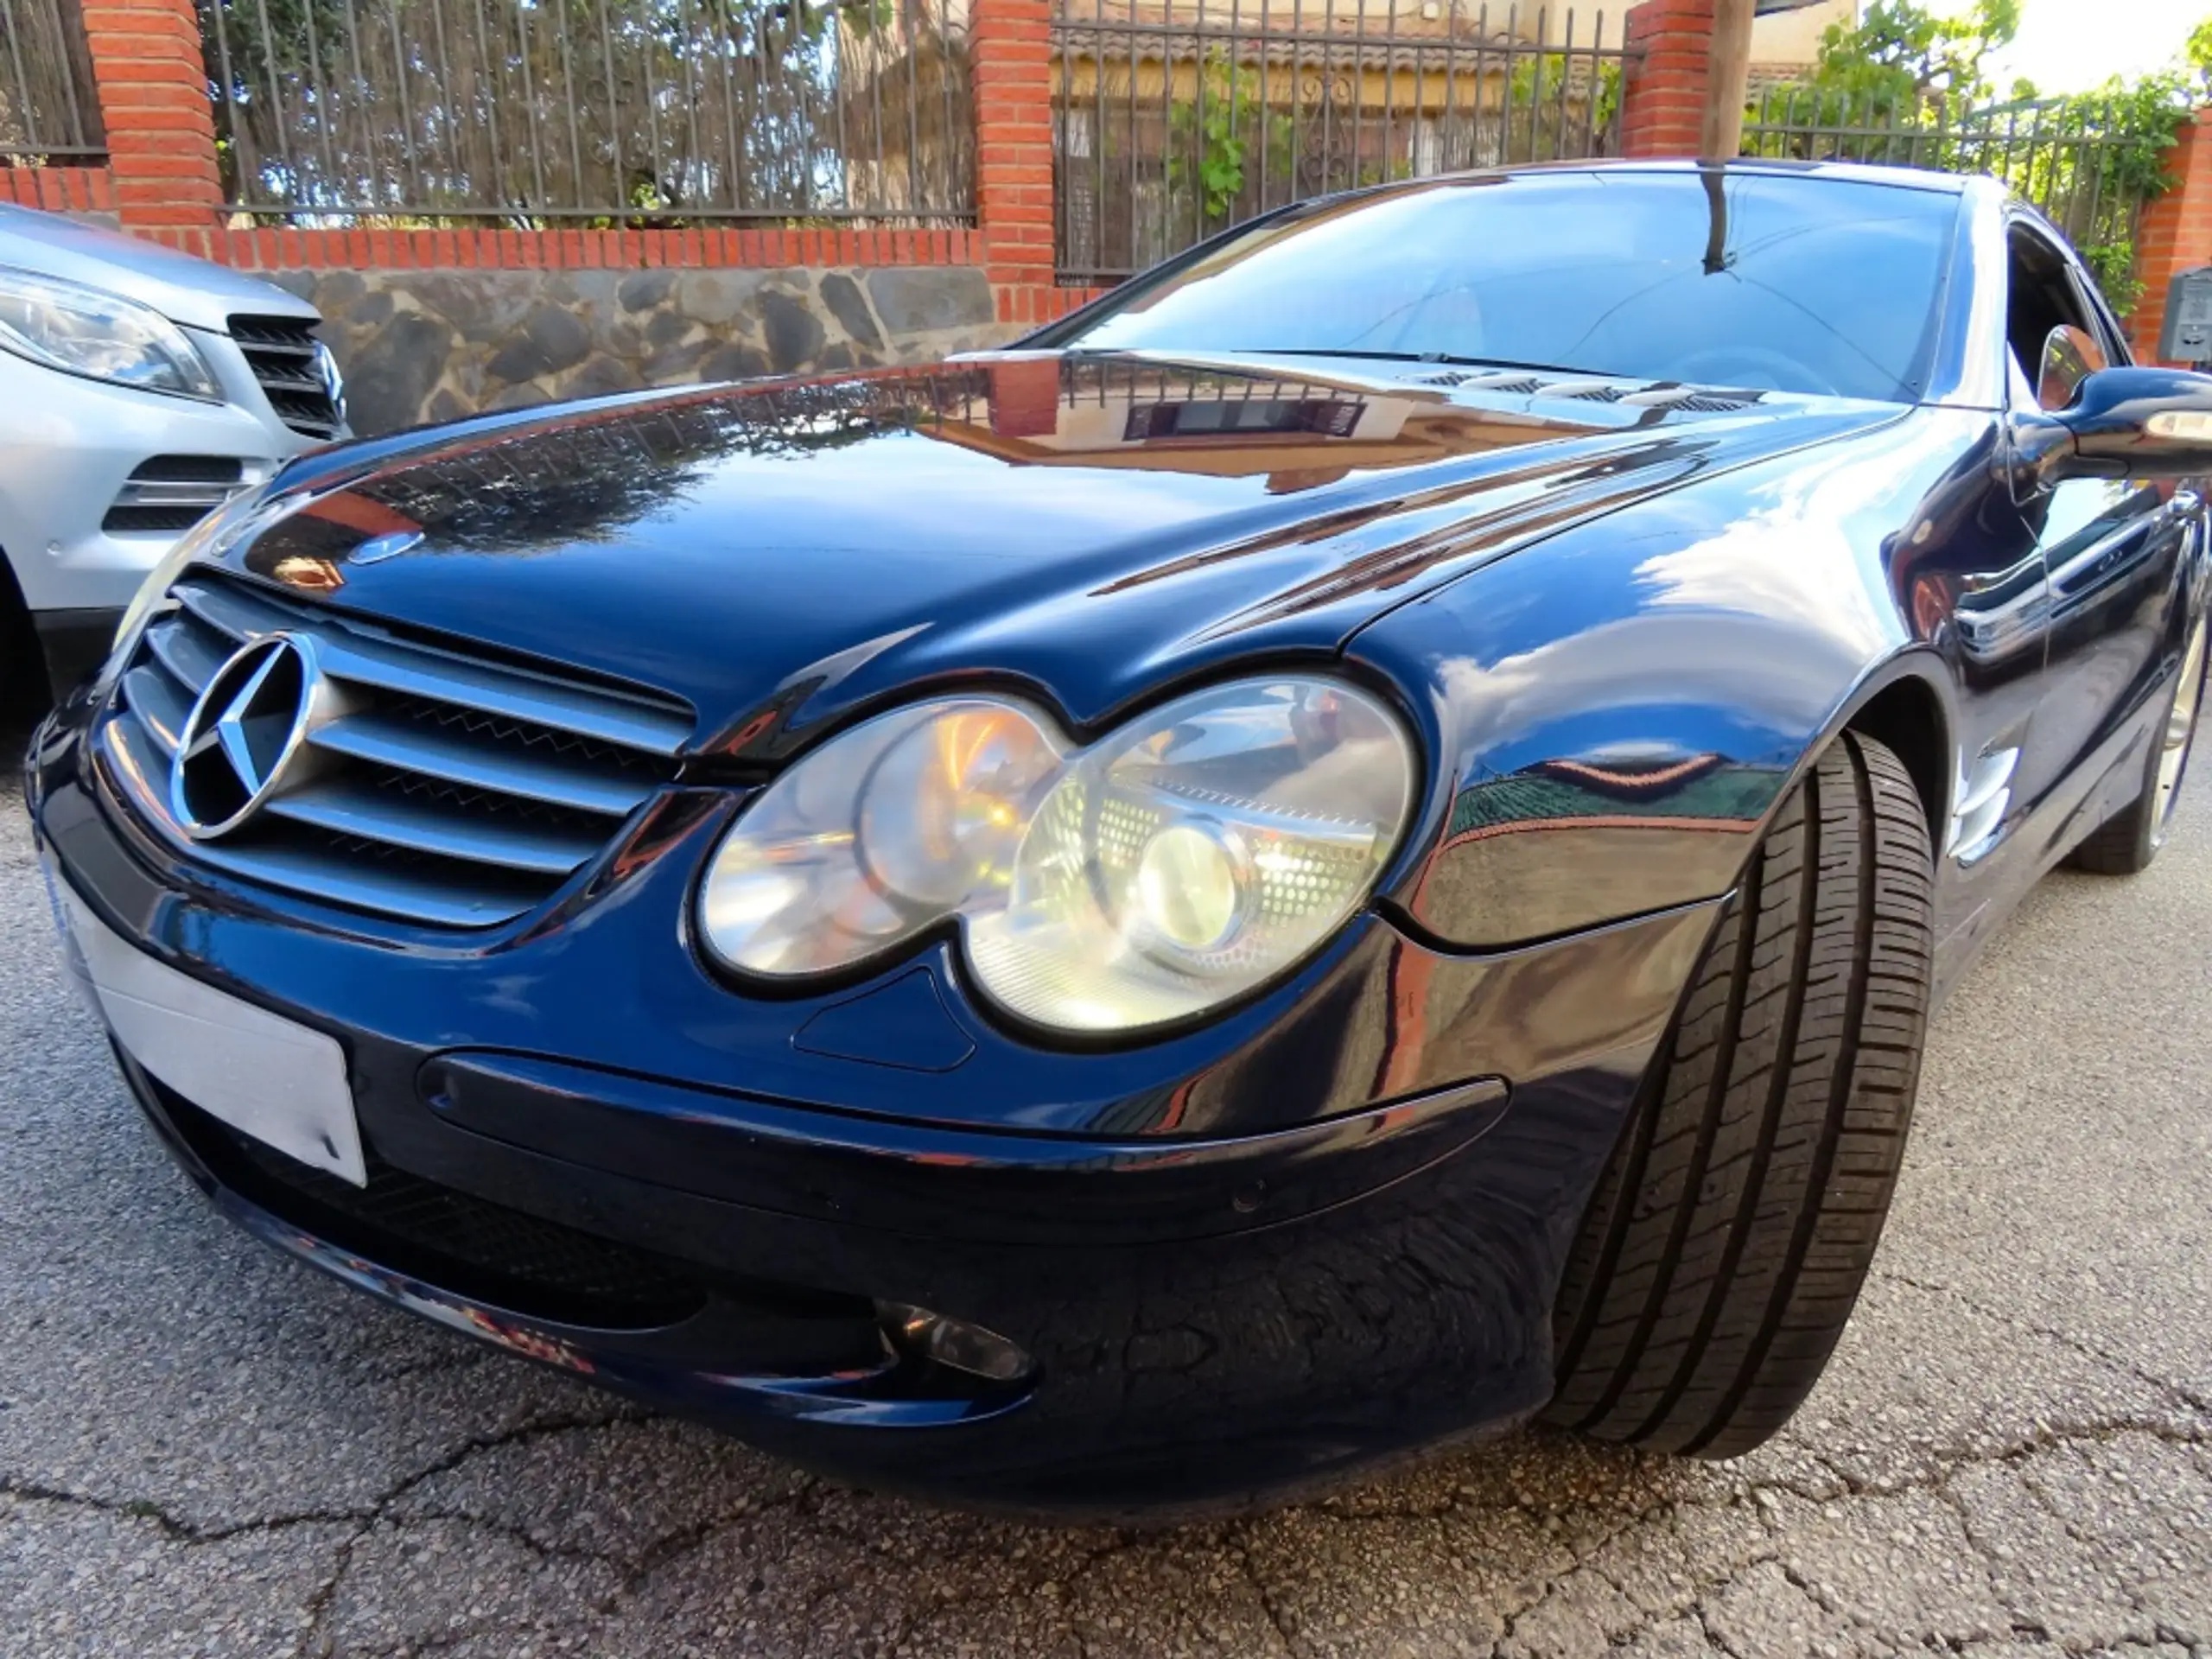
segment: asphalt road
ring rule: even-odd
[[[1669,1463],[1525,1435],[1297,1510],[1161,1535],[1045,1530],[952,1516],[817,1481],[706,1432],[656,1419],[372,1305],[246,1242],[204,1208],[140,1127],[59,966],[19,805],[0,805],[0,1655],[1117,1655],[1797,1654],[1945,1650],[2014,1656],[2106,1651],[2212,1654],[2212,810],[2197,800],[2156,869],[2131,882],[2061,874],[2043,886],[1937,1021],[1903,1191],[1872,1282],[1833,1370],[1783,1440],[1732,1465]]]

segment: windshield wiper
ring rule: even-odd
[[[1357,359],[1431,364],[1441,366],[1490,367],[1614,379],[1642,378],[1581,367],[1508,359],[1455,355],[1451,353],[1397,352],[1350,348],[1247,347],[1231,348],[1236,354],[1302,357],[1337,357]]]

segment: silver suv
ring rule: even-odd
[[[15,658],[41,662],[57,696],[104,658],[118,618],[143,578],[184,531],[239,491],[264,480],[289,457],[347,435],[341,385],[330,355],[314,334],[321,316],[312,305],[275,285],[206,262],[52,214],[0,205],[0,669]]]

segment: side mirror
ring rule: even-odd
[[[2045,338],[2037,372],[2037,393],[2039,407],[2052,411],[2062,410],[2073,401],[2082,382],[2091,375],[2110,366],[2107,356],[2094,338],[2076,326],[2062,324],[2052,328]]]
[[[2086,476],[2120,479],[2170,479],[2212,473],[2212,375],[2152,367],[2115,367],[2095,370],[2079,379],[2071,402],[2033,423],[2041,429],[2030,444],[2037,470],[2047,477]]]

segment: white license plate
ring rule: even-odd
[[[343,1050],[335,1039],[206,985],[139,951],[102,923],[65,881],[51,881],[65,932],[76,949],[70,968],[86,980],[116,1039],[139,1065],[201,1110],[295,1160],[359,1185],[365,1185],[365,1166]]]

